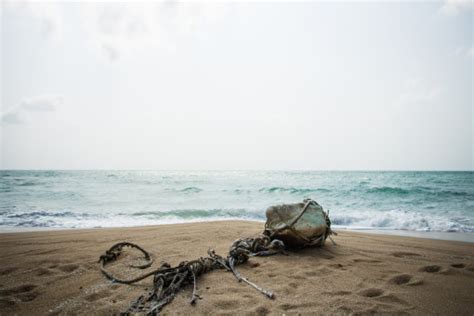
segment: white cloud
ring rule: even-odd
[[[132,55],[138,51],[142,51],[155,47],[169,51],[174,51],[179,39],[184,36],[191,36],[204,27],[224,18],[229,11],[230,3],[222,2],[208,2],[192,1],[182,2],[171,0],[168,1],[122,2],[107,1],[101,2],[87,2],[81,3],[81,16],[87,35],[95,48],[99,50],[110,60],[115,60],[126,55]],[[3,3],[5,9],[14,14],[19,21],[27,21],[26,25],[35,27],[31,32],[39,32],[42,37],[49,39],[61,39],[65,22],[64,7],[67,3],[66,1],[49,2],[35,1],[18,1],[8,0]]]
[[[50,112],[54,111],[63,104],[63,97],[58,95],[42,95],[39,96],[23,98],[19,105],[11,108],[0,114],[0,122],[10,124],[19,124],[25,122],[29,112]]]
[[[464,11],[472,10],[474,7],[474,2],[471,0],[444,0],[443,4],[440,9],[440,12],[445,15],[450,16],[455,16],[459,14]]]
[[[20,107],[26,111],[33,111],[37,112],[46,111],[53,111],[59,106],[63,103],[63,97],[56,95],[44,95],[40,96],[37,96],[23,99],[20,105]]]
[[[115,60],[125,55],[132,55],[138,51],[142,51],[153,47],[173,51],[180,37],[191,36],[200,29],[223,18],[227,13],[229,4],[220,3],[204,3],[167,1],[166,2],[118,3],[85,3],[83,9],[83,20],[87,31],[95,47],[99,48],[110,60]]]
[[[44,38],[51,39],[60,39],[62,35],[63,21],[63,17],[59,1],[56,3],[51,3],[35,1],[4,1],[4,8],[17,14],[20,21],[28,19],[33,19],[36,25],[34,31],[38,31]]]

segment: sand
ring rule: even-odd
[[[261,286],[275,291],[276,299],[270,300],[243,283],[238,283],[231,273],[221,270],[211,272],[198,280],[198,291],[202,299],[195,305],[190,305],[191,287],[185,288],[170,305],[164,308],[163,315],[216,314],[261,314],[366,314],[371,313],[472,315],[474,311],[474,244],[461,242],[347,232],[341,232],[336,238],[337,246],[329,242],[321,249],[307,249],[285,255],[252,259],[246,264],[239,267],[241,273]],[[138,243],[154,255],[156,268],[162,260],[174,264],[206,255],[209,247],[215,248],[219,254],[225,255],[232,241],[239,237],[257,235],[262,229],[262,223],[238,221],[227,221],[128,228],[52,231],[0,234],[0,315],[87,314],[116,314],[126,309],[132,300],[150,289],[151,278],[134,285],[113,284],[100,273],[97,258],[115,242],[125,240]],[[127,278],[136,273],[118,262],[111,269]],[[133,257],[131,251],[121,262],[130,261]]]

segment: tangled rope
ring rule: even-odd
[[[114,245],[99,258],[101,272],[108,278],[114,282],[126,284],[130,284],[138,282],[153,275],[153,289],[146,295],[142,295],[135,300],[131,305],[123,314],[142,312],[152,315],[157,315],[161,311],[163,307],[170,303],[181,289],[189,284],[193,284],[193,291],[190,303],[195,304],[197,300],[202,298],[197,293],[197,278],[202,275],[214,269],[225,269],[232,272],[238,280],[246,283],[269,298],[274,298],[273,292],[262,288],[243,277],[236,268],[237,265],[247,262],[250,256],[267,256],[284,252],[284,243],[276,239],[272,240],[267,236],[263,235],[255,238],[249,238],[239,239],[234,242],[230,248],[229,255],[225,258],[217,255],[213,249],[208,250],[208,256],[190,261],[183,261],[173,268],[167,263],[162,263],[159,268],[132,279],[122,279],[113,275],[106,269],[106,265],[118,259],[124,248],[134,248],[140,251],[143,255],[146,262],[141,265],[130,265],[134,268],[144,269],[152,265],[153,260],[150,254],[145,250],[136,244],[128,242],[121,242]]]

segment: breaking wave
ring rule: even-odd
[[[180,210],[156,211],[148,211],[129,213],[77,213],[69,211],[56,212],[52,211],[37,211],[14,214],[10,214],[4,217],[0,225],[23,227],[40,227],[65,228],[70,227],[74,228],[81,227],[114,227],[161,224],[166,223],[179,223],[201,221],[226,220],[238,220],[265,221],[265,211],[238,209],[178,209]],[[427,214],[397,210],[387,211],[388,212],[368,211],[359,211],[331,212],[330,217],[335,228],[364,229],[380,229],[422,231],[431,232],[435,231],[454,232],[474,232],[474,224],[471,218],[465,217],[428,216]]]
[[[396,210],[385,212],[370,211],[346,214],[334,213],[331,217],[332,224],[338,227],[357,229],[375,229],[398,230],[436,232],[474,232],[474,223],[468,217],[458,217],[432,216],[415,212],[409,212]]]

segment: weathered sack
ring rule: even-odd
[[[331,229],[331,224],[328,215],[316,201],[306,198],[303,202],[294,204],[285,204],[269,207],[266,211],[266,221],[264,234],[268,236],[272,239],[277,239],[283,241],[286,248],[300,248],[310,246],[322,246],[329,235],[333,233]]]

